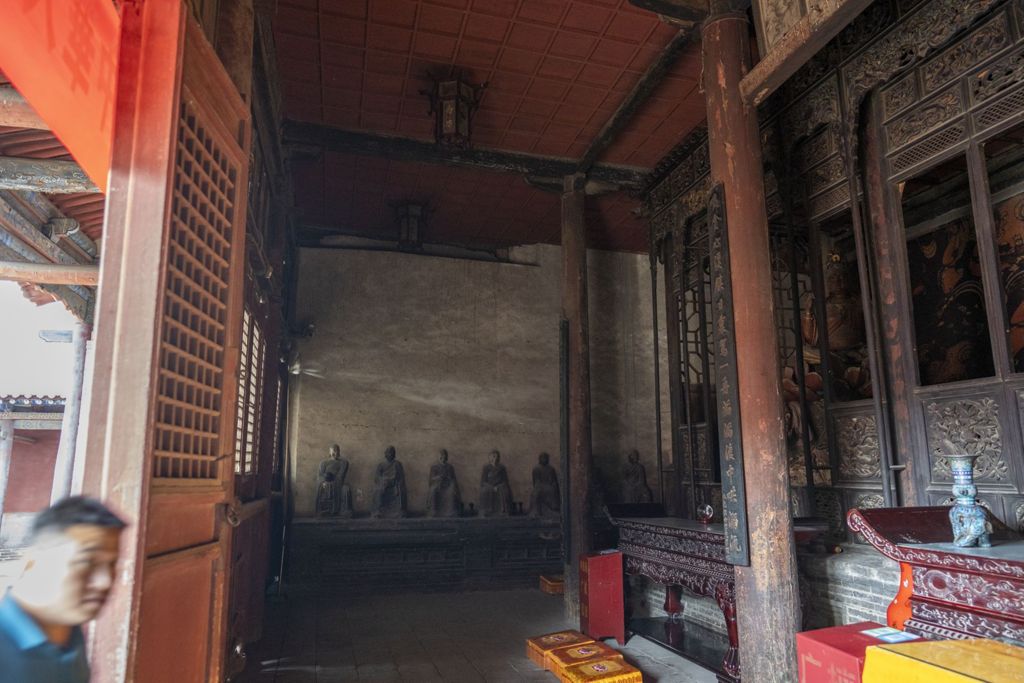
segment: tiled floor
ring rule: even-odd
[[[555,682],[555,677],[532,664],[525,656],[525,638],[566,628],[561,599],[533,590],[340,598],[328,594],[321,597],[297,597],[269,603],[263,641],[250,647],[247,671],[234,679],[238,683],[327,683],[400,681],[406,683],[487,683],[531,681]],[[645,683],[714,683],[715,676],[642,639],[634,638],[622,651],[626,659],[643,671]]]

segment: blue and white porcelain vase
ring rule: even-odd
[[[962,548],[973,547],[991,547],[990,534],[992,530],[984,509],[977,501],[977,490],[973,478],[973,468],[977,455],[957,454],[945,456],[950,466],[954,482],[952,489],[955,500],[949,512],[955,545]]]

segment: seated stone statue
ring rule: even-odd
[[[406,513],[407,497],[403,468],[400,462],[396,460],[396,454],[394,446],[389,446],[385,452],[385,461],[378,464],[375,473],[375,484],[372,513],[372,517],[404,517]]]
[[[532,489],[530,501],[530,515],[536,517],[558,517],[561,513],[560,493],[556,470],[549,463],[549,454],[541,453],[538,458],[538,463],[532,471]]]
[[[512,494],[505,466],[500,463],[500,453],[496,449],[490,453],[490,463],[484,466],[481,477],[480,492],[480,511],[482,516],[507,516],[511,513],[512,501]]]
[[[429,484],[427,506],[427,515],[433,517],[458,517],[461,511],[461,496],[454,468],[448,461],[448,452],[443,448],[439,455],[438,462],[432,465],[429,474]]]
[[[316,489],[316,499],[315,512],[316,516],[339,516],[348,518],[352,516],[352,505],[351,490],[349,485],[345,483],[349,462],[341,456],[340,447],[335,443],[329,450],[329,457],[319,464]]]
[[[628,461],[622,471],[622,502],[632,504],[651,503],[653,499],[652,490],[647,486],[645,468],[639,461],[640,456],[637,450],[633,450],[628,455]]]

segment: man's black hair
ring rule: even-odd
[[[72,496],[61,500],[36,515],[31,526],[32,539],[47,531],[62,531],[72,526],[81,525],[95,526],[121,530],[127,524],[98,500],[83,496]]]

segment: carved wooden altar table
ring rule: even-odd
[[[882,554],[900,563],[901,579],[899,590],[888,611],[888,620],[891,625],[928,638],[939,639],[994,638],[1024,644],[1024,540],[990,516],[995,531],[991,548],[959,548],[953,545],[947,506],[906,508],[852,509],[848,515],[848,528],[859,533]]]
[[[731,683],[740,680],[733,567],[725,561],[724,532],[721,524],[702,524],[692,520],[665,517],[661,518],[617,518],[613,521],[619,530],[618,549],[623,553],[626,573],[643,576],[666,586],[665,611],[671,616],[664,626],[664,637],[649,633],[640,633],[697,662],[715,669],[720,681]],[[724,615],[728,634],[728,645],[719,665],[706,661],[706,652],[696,652],[703,645],[699,642],[685,642],[681,619],[680,586],[697,595],[715,598]]]

